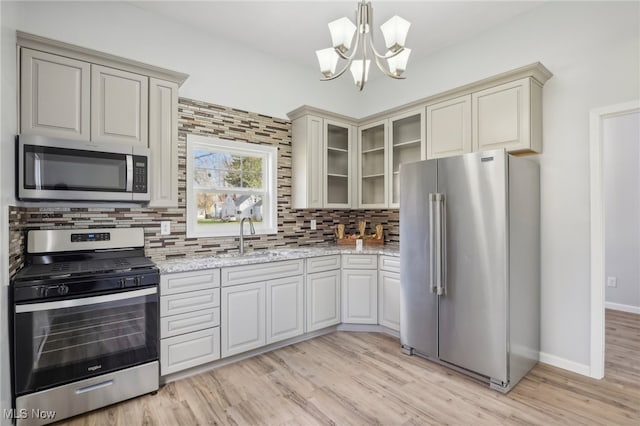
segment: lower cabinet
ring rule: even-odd
[[[225,357],[266,345],[265,330],[265,282],[259,282],[222,288],[221,299],[222,299],[221,316],[222,331],[221,336],[221,356]]]
[[[400,294],[401,290],[400,283],[400,274],[396,272],[392,272],[381,270],[378,276],[378,323],[391,329],[398,331],[400,330]]]
[[[214,361],[220,358],[220,269],[215,269],[179,273],[162,274],[160,281],[160,355],[161,375],[169,374]]]
[[[300,335],[304,332],[304,299],[303,295],[304,287],[304,283],[303,276],[294,276],[281,279],[268,281],[266,284],[266,343],[268,344],[276,342]]]
[[[340,269],[307,274],[306,281],[306,304],[307,332],[318,330],[330,326],[340,324]]]
[[[346,269],[342,269],[342,323],[367,324],[378,324],[377,303],[378,296],[377,293],[377,269],[370,270]]]

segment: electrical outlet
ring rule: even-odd
[[[169,221],[161,221],[161,235],[170,235],[171,233],[171,222]]]
[[[607,287],[617,287],[617,278],[615,277],[607,277]]]
[[[316,230],[317,228],[317,224],[315,219],[311,219],[310,222],[310,229],[312,230]]]

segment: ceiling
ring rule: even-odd
[[[346,16],[355,21],[356,0],[325,1],[215,1],[130,1],[132,5],[209,34],[213,37],[226,39],[283,60],[295,63],[301,66],[318,68],[314,51],[329,46],[331,41],[327,25],[330,21]],[[383,51],[382,36],[378,26],[396,14],[412,22],[406,44],[412,51],[410,62],[453,44],[472,38],[476,35],[544,3],[539,1],[394,1],[372,0],[376,43],[379,51]]]

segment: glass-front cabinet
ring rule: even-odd
[[[352,126],[336,121],[324,119],[325,151],[325,177],[324,206],[332,208],[346,208],[351,207],[352,169]]]
[[[387,127],[387,120],[383,120],[359,127],[359,201],[358,206],[362,208],[374,208],[387,207],[388,203],[388,153],[387,146],[388,142]]]
[[[425,158],[424,129],[424,114],[419,110],[405,113],[389,119],[389,185],[389,207],[399,208],[400,176],[400,164],[407,162],[418,161]]]

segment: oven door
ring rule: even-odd
[[[16,396],[41,390],[62,384],[153,361],[158,359],[158,297],[157,286],[103,295],[27,304],[16,304],[14,315],[14,350],[15,390]]]

